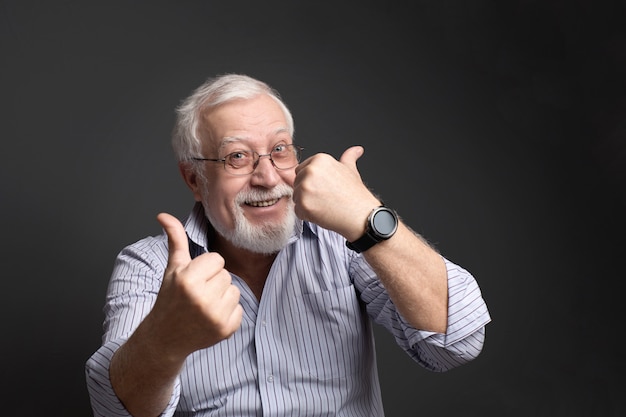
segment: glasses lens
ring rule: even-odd
[[[238,175],[243,175],[251,173],[254,169],[254,154],[249,151],[239,151],[230,154],[225,157],[224,164],[225,169],[229,172]]]
[[[271,157],[277,169],[289,169],[294,167],[298,164],[299,160],[299,149],[293,145],[280,144],[275,147],[271,153]]]

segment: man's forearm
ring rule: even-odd
[[[416,329],[445,333],[447,326],[447,306],[448,302],[447,283],[447,274],[444,261],[440,255],[401,222],[398,229],[393,237],[376,245],[364,252],[364,256],[381,280],[401,315]]]
[[[116,394],[130,413],[135,417],[155,417],[160,415],[166,407],[172,395],[176,378],[182,367],[185,360],[169,358],[152,345],[145,336],[146,330],[143,322],[125,344],[121,346],[112,358],[109,371],[112,386]]]

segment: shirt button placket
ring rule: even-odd
[[[257,353],[257,359],[259,366],[259,387],[262,400],[264,413],[272,414],[275,401],[276,391],[275,379],[270,341],[272,340],[271,327],[265,318],[258,317],[258,324],[256,337]]]

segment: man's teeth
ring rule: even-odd
[[[252,201],[245,203],[247,204],[256,207],[267,207],[276,204],[278,201],[278,199],[273,199],[275,200],[257,201]]]

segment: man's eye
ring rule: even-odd
[[[286,149],[286,145],[284,144],[279,144],[274,147],[273,152],[284,152]]]
[[[246,152],[234,152],[230,154],[229,155],[229,159],[236,160],[240,160],[248,158],[248,153]]]

